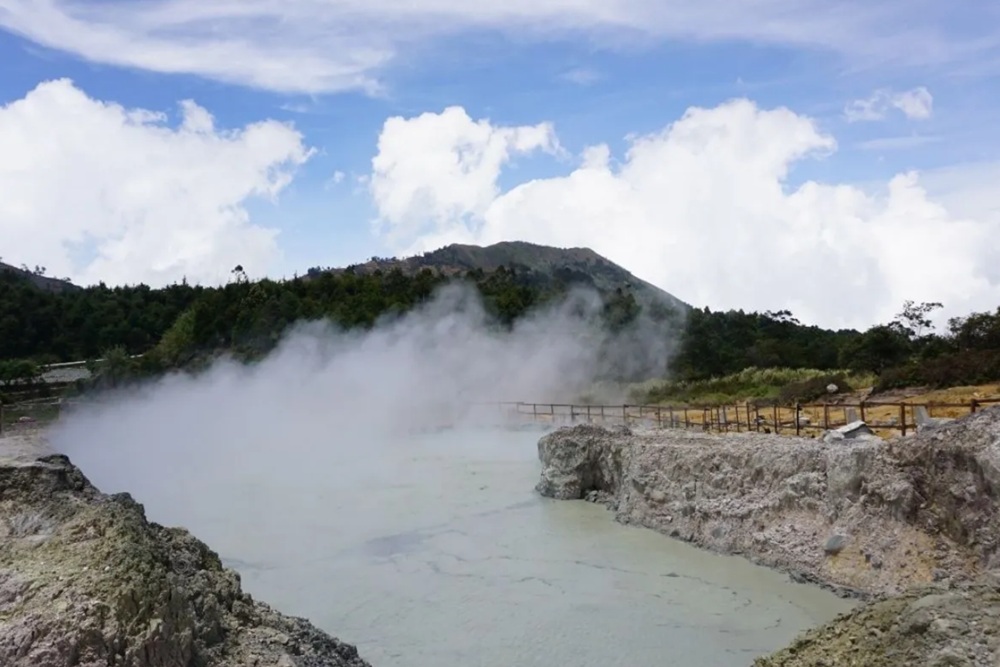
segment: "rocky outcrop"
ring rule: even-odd
[[[183,529],[164,527],[147,521],[142,507],[127,494],[104,495],[63,455],[31,457],[23,442],[0,442],[0,665],[11,667],[117,666],[122,667],[369,667],[352,645],[337,641],[302,619],[284,616],[241,591],[239,574],[223,567],[218,555]]]
[[[964,580],[998,564],[998,492],[1000,488],[1000,408],[995,408],[889,443],[870,437],[832,442],[752,433],[717,435],[678,430],[638,433],[586,425],[562,429],[543,437],[537,446],[543,469],[538,491],[554,498],[606,498],[620,521],[645,526],[721,552],[742,554],[760,563],[784,569],[804,580],[825,584],[847,594],[892,594],[933,581]]]
[[[786,648],[754,662],[754,667],[831,667],[835,666],[896,667],[912,666],[943,667],[994,667],[1000,663],[1000,582],[995,576],[985,576],[976,582],[961,582],[950,586],[932,585],[915,587],[900,595],[866,604],[824,626],[804,633]]]

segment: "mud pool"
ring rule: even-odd
[[[282,443],[250,443],[245,456],[225,461],[207,456],[192,459],[181,476],[150,461],[139,467],[126,450],[115,454],[119,469],[105,453],[98,457],[79,450],[68,453],[104,491],[128,490],[144,505],[151,520],[189,528],[241,573],[246,590],[283,611],[307,617],[322,628],[353,644],[377,667],[494,667],[571,664],[582,667],[683,665],[711,667],[745,666],[756,656],[783,647],[802,629],[821,623],[850,608],[851,603],[738,558],[714,555],[643,529],[616,524],[607,509],[587,503],[548,501],[532,491],[540,473],[535,447],[541,432],[485,430],[417,435],[377,449],[339,449],[339,454],[308,456],[311,446],[295,446],[279,464],[273,456],[254,456],[260,447],[283,447]],[[116,473],[121,468],[141,476],[126,483]]]

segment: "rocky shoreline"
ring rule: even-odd
[[[606,502],[620,521],[644,526],[716,551],[740,555],[866,602],[853,611],[801,636],[790,646],[754,663],[758,667],[818,667],[822,665],[915,665],[993,667],[1000,665],[1000,469],[1000,407],[891,443],[868,439],[831,442],[756,434],[719,436],[683,431],[640,433],[582,425],[553,432],[538,442],[543,469],[537,490],[548,497]],[[65,457],[44,450],[40,438],[30,435],[0,439],[0,665],[15,667],[99,666],[144,667],[370,667],[353,646],[326,635],[306,620],[283,615],[241,591],[239,574],[222,566],[218,555],[183,529],[163,527],[147,520],[142,507],[127,494],[104,495]]]
[[[988,573],[1000,565],[1000,408],[993,408],[903,439],[885,442],[875,438],[830,442],[753,433],[717,435],[675,430],[642,433],[584,425],[554,431],[539,441],[538,450],[543,469],[537,490],[549,498],[603,500],[622,522],[643,526],[715,551],[741,555],[759,563],[789,572],[792,576],[871,603],[805,636],[801,645],[790,647],[759,665],[997,665],[1000,654],[1000,611],[996,578]],[[927,639],[930,626],[907,624],[902,619],[910,603],[918,605],[923,616],[937,618],[961,598],[960,612],[983,615],[982,626],[968,620],[938,623],[938,640]],[[870,660],[837,645],[842,637],[852,637],[852,644],[890,657]],[[866,624],[875,617],[885,620],[881,629]]]
[[[104,495],[65,456],[47,453],[36,437],[16,437],[0,439],[0,665],[11,667],[118,666],[127,667],[370,667],[353,646],[331,637],[304,620],[281,614],[241,591],[239,574],[223,567],[218,555],[184,529],[169,528],[147,521],[142,507],[127,494]]]

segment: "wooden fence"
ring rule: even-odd
[[[934,403],[863,401],[855,403],[820,404],[798,404],[792,407],[766,406],[752,403],[712,406],[625,405],[599,405],[503,402],[496,405],[509,418],[534,420],[557,424],[606,423],[667,428],[685,428],[716,432],[745,432],[749,431],[801,435],[835,429],[857,421],[863,421],[879,435],[898,431],[903,436],[915,431],[921,424],[940,419],[952,419],[972,413],[987,405],[1000,403],[1000,399],[977,399],[964,403]]]

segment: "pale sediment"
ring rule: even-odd
[[[283,615],[241,591],[239,575],[222,566],[218,555],[183,529],[164,527],[147,521],[142,507],[127,494],[105,495],[98,491],[66,457],[51,454],[34,438],[0,439],[0,665],[7,667],[105,666],[142,667],[368,667],[353,646],[328,636],[303,619]]]
[[[642,433],[585,426],[562,429],[540,439],[538,448],[543,467],[538,492],[556,498],[585,498],[605,500],[619,521],[645,526],[716,551],[743,555],[758,563],[786,570],[797,578],[876,601],[826,627],[838,638],[860,619],[878,617],[903,634],[918,626],[900,619],[912,601],[927,598],[925,615],[934,613],[945,594],[951,609],[960,598],[972,613],[982,612],[984,626],[937,624],[941,638],[948,635],[942,628],[972,629],[953,645],[921,636],[923,644],[906,646],[928,660],[964,651],[964,661],[939,664],[995,664],[1000,622],[996,581],[985,573],[1000,565],[998,499],[1000,492],[1000,407],[903,439],[885,442],[874,438],[833,442],[757,434],[713,435],[676,430]],[[905,653],[891,645],[895,630],[877,627],[886,657],[882,662],[857,661],[858,654],[839,653],[836,661],[822,651],[833,648],[825,634],[810,637],[814,661],[797,649],[773,657],[766,665],[931,664],[893,660]]]

